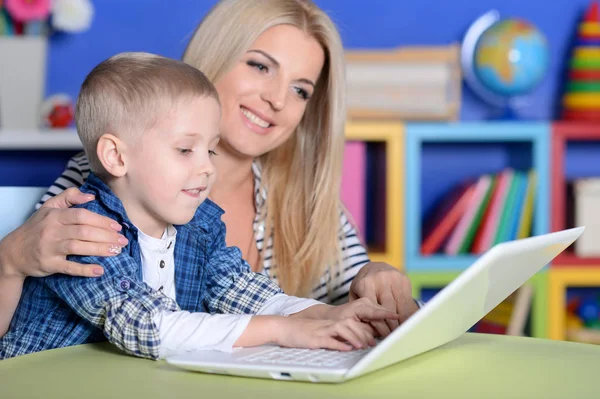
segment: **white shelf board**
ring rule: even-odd
[[[45,129],[23,130],[12,130],[0,129],[0,150],[14,149],[33,150],[71,150],[82,149],[82,145],[77,134],[75,129]]]

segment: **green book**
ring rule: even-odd
[[[486,192],[482,198],[482,201],[477,205],[478,207],[472,222],[468,228],[464,238],[458,249],[458,254],[464,254],[470,251],[474,238],[483,218],[483,216],[489,204],[491,197],[493,191],[498,177],[492,175],[488,178],[490,178],[490,183]]]
[[[523,176],[522,172],[517,171],[513,174],[509,189],[503,208],[499,225],[494,238],[493,245],[503,242],[509,236],[508,231],[511,225],[511,221],[513,217],[513,213],[517,211],[516,206],[518,189],[521,180]]]

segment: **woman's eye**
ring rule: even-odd
[[[180,148],[176,150],[178,150],[182,155],[189,155],[192,151],[192,149],[188,149]]]
[[[265,65],[258,62],[252,61],[248,61],[247,64],[248,65],[252,67],[257,69],[262,72],[268,72],[269,68]]]
[[[304,100],[306,100],[310,99],[310,95],[309,94],[306,90],[299,87],[297,87],[294,89],[299,96]]]
[[[211,150],[208,151],[208,152],[211,157],[215,155],[217,155],[217,153],[215,151]]]

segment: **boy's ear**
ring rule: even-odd
[[[111,175],[115,177],[123,177],[127,171],[126,155],[127,149],[127,145],[117,137],[111,134],[104,134],[99,139],[97,147],[97,157],[106,171]]]

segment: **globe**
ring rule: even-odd
[[[504,108],[516,108],[521,99],[532,91],[540,84],[548,69],[548,45],[545,37],[533,24],[521,19],[509,19],[501,20],[497,12],[493,11],[479,18],[469,29],[463,41],[461,57],[465,79],[471,88],[485,101],[493,105]]]

